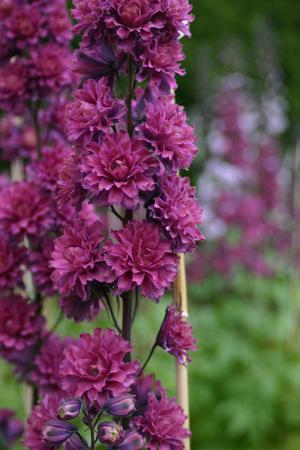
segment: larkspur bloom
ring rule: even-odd
[[[66,117],[69,139],[80,147],[92,141],[92,138],[104,132],[108,131],[110,127],[116,123],[121,117],[125,115],[126,111],[123,100],[114,99],[112,91],[105,78],[101,78],[99,81],[91,80],[87,80],[81,89],[77,90],[74,94],[74,101],[70,103],[67,109]]]
[[[26,447],[30,450],[52,450],[53,446],[48,444],[43,440],[42,431],[43,428],[49,420],[54,419],[56,415],[60,400],[60,396],[56,394],[50,394],[44,396],[40,403],[34,407],[28,420],[27,426],[25,434],[25,443]]]
[[[167,450],[184,450],[184,439],[189,437],[190,433],[184,426],[186,417],[181,407],[179,406],[174,398],[168,398],[165,391],[163,390],[159,399],[153,394],[151,392],[148,397],[148,406],[143,416],[139,416],[134,420],[134,425],[137,430],[146,440],[145,448],[152,450],[164,449]]]
[[[9,297],[0,299],[0,351],[9,352],[17,351],[18,352],[22,352],[28,348],[34,346],[37,342],[44,324],[44,319],[39,313],[37,304],[30,303],[28,300],[20,296],[15,295]]]
[[[105,238],[101,231],[101,222],[96,222],[92,223],[82,220],[77,220],[71,225],[66,227],[64,234],[55,240],[54,248],[50,265],[54,270],[52,276],[53,283],[63,295],[67,295],[73,292],[85,301],[88,297],[88,292],[89,284],[93,281],[106,281],[107,275],[107,270],[102,258],[100,246]]]
[[[51,228],[52,222],[48,198],[44,197],[40,190],[34,183],[25,181],[21,182],[14,182],[5,189],[2,189],[0,193],[0,230],[2,230],[14,238],[21,239],[25,236],[32,237],[42,236]]]
[[[83,178],[82,184],[85,189],[92,194],[98,204],[105,206],[116,205],[121,205],[126,208],[133,209],[138,206],[141,201],[139,194],[143,192],[152,191],[155,186],[153,175],[160,172],[161,169],[157,159],[148,151],[143,141],[132,140],[126,132],[121,131],[120,133],[108,135],[104,138],[100,144],[93,143],[86,147],[87,155],[83,160],[81,167]]]
[[[86,191],[83,189],[81,181],[82,176],[79,170],[79,166],[80,158],[72,151],[67,157],[65,157],[60,166],[58,173],[58,180],[57,185],[58,191],[57,195],[58,205],[64,208],[66,204],[70,204],[74,206],[78,209],[80,208],[84,199],[85,199]]]
[[[18,5],[13,11],[6,23],[6,34],[9,39],[13,40],[15,45],[19,48],[23,49],[27,45],[36,45],[41,38],[45,37],[46,34],[45,31],[43,18],[40,13],[38,8],[31,4],[26,4],[22,5]]]
[[[145,141],[149,143],[157,155],[159,156],[169,169],[176,171],[180,169],[187,169],[190,165],[197,152],[196,139],[194,128],[187,123],[187,118],[183,108],[176,104],[170,99],[160,99],[155,102],[146,104],[146,121],[139,126],[138,130],[139,134]]]
[[[28,80],[28,73],[27,68],[24,61],[18,58],[17,60],[9,62],[1,67],[0,68],[0,106],[5,110],[9,111],[13,109],[17,106],[22,109],[23,103],[27,96]]]
[[[72,319],[76,322],[88,321],[92,321],[96,319],[100,312],[104,309],[104,305],[102,300],[97,296],[93,293],[90,293],[89,297],[84,300],[80,297],[74,293],[64,296],[60,297],[59,301],[59,305],[62,310],[68,319]]]
[[[146,221],[141,222],[137,221],[130,221],[124,229],[112,232],[116,242],[109,242],[105,245],[104,258],[105,262],[112,272],[112,281],[116,283],[116,293],[119,294],[130,291],[136,287],[140,288],[141,294],[146,297],[156,300],[160,299],[165,291],[175,279],[177,271],[177,257],[172,253],[170,241],[161,239],[160,227]]]
[[[191,360],[188,353],[197,349],[195,345],[196,341],[192,333],[192,328],[190,324],[180,311],[177,310],[176,306],[172,305],[167,308],[167,309],[164,321],[157,338],[157,344],[169,353],[175,356],[179,363],[184,365]]]
[[[86,334],[82,334],[78,340],[71,344],[66,346],[63,359],[60,368],[60,372],[63,389],[71,396],[80,397],[85,398],[91,402],[101,406],[112,397],[115,397],[127,392],[135,381],[136,375],[140,365],[137,361],[127,362],[124,361],[126,354],[132,350],[130,344],[112,330],[96,329],[93,335]]]
[[[198,227],[202,220],[202,212],[199,204],[196,198],[196,190],[190,184],[189,179],[180,177],[175,175],[165,176],[160,179],[159,184],[160,195],[155,198],[153,204],[149,207],[150,215],[155,221],[161,224],[168,238],[172,240],[174,252],[186,252],[194,250],[197,242],[204,238]]]
[[[34,360],[34,367],[30,375],[31,381],[38,387],[40,395],[44,395],[47,393],[61,393],[60,383],[59,368],[63,356],[63,352],[65,345],[65,341],[61,339],[58,335],[52,334],[50,336],[46,336]]]

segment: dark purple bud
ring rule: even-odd
[[[77,433],[75,434],[73,434],[66,442],[64,448],[64,450],[88,450],[89,448],[87,443],[86,440]]]
[[[42,437],[45,442],[50,445],[55,444],[59,445],[71,437],[73,433],[77,431],[77,427],[72,424],[56,419],[48,421],[45,425],[42,430]]]
[[[115,447],[116,450],[139,450],[144,448],[145,443],[143,438],[141,435],[134,431],[129,431],[125,436],[123,440],[120,444]]]
[[[123,429],[120,425],[114,422],[103,422],[99,424],[98,429],[98,438],[101,443],[106,444],[116,444],[120,439],[122,435]]]
[[[129,416],[135,409],[135,400],[133,396],[129,394],[128,394],[115,398],[113,398],[110,400],[105,404],[105,408],[107,413],[113,416],[120,416],[118,417]]]
[[[64,399],[60,402],[58,410],[58,418],[64,420],[68,420],[76,418],[79,414],[81,409],[82,403],[81,399],[77,398],[72,398],[70,399]]]

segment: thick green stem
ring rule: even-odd
[[[130,342],[131,341],[131,337],[132,315],[132,294],[131,293],[127,293],[122,296],[123,303],[123,310],[122,331],[122,335],[124,339]],[[125,358],[126,362],[131,360],[131,355],[132,354],[128,353]]]

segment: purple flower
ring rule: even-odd
[[[25,44],[35,45],[38,43],[39,39],[45,37],[46,33],[42,17],[37,8],[33,5],[28,5],[24,4],[14,8],[13,12],[10,17],[6,23],[7,30],[7,34],[8,38],[14,40],[14,44],[19,48],[23,49],[27,45]]]
[[[150,392],[154,393],[156,397],[160,398],[160,395],[163,390],[160,382],[155,380],[153,373],[148,375],[143,375],[138,377],[135,384],[132,387],[131,391],[134,396],[136,401],[135,403],[136,409],[134,415],[143,415],[147,407],[148,403],[148,396]]]
[[[167,29],[174,32],[177,37],[181,33],[185,35],[190,37],[190,33],[189,29],[190,23],[194,20],[194,16],[190,13],[192,12],[192,7],[189,0],[162,0],[164,7],[164,17],[166,24]]]
[[[92,293],[90,293],[90,297],[84,300],[73,293],[69,294],[70,295],[62,296],[59,300],[59,305],[67,318],[72,319],[76,322],[89,321],[93,321],[104,308],[104,305],[101,299],[97,297]]]
[[[40,191],[36,185],[30,182],[22,181],[24,182],[14,182],[7,188],[0,191],[0,229],[12,236],[18,239],[23,239],[26,234],[29,237],[38,237],[42,236],[51,228],[52,222],[52,218],[50,214],[50,208],[49,201]]]
[[[167,309],[164,321],[157,338],[157,344],[169,353],[175,356],[179,363],[184,365],[191,360],[188,354],[189,351],[195,351],[197,348],[195,344],[196,342],[192,333],[192,328],[190,324],[183,315],[183,313],[177,309],[174,305],[170,305]]]
[[[59,405],[58,412],[57,416],[62,420],[70,420],[76,418],[80,413],[82,405],[82,403],[81,399],[77,398],[71,398],[69,399],[62,399]]]
[[[85,191],[82,187],[81,180],[81,175],[79,169],[79,163],[80,159],[75,153],[71,152],[62,162],[59,169],[57,185],[58,189],[58,195],[57,193],[59,207],[60,206],[64,208],[66,204],[70,204],[74,206],[79,209],[85,197]]]
[[[171,89],[176,88],[175,74],[181,75],[185,75],[185,70],[181,68],[179,63],[184,60],[184,56],[181,43],[177,41],[166,42],[155,39],[146,45],[140,57],[141,63],[141,71],[137,78],[142,81],[150,76],[152,86],[157,86],[163,94],[169,94]]]
[[[14,109],[15,107],[19,107],[23,103],[27,96],[27,86],[28,78],[27,69],[23,61],[18,59],[6,63],[4,66],[0,67],[0,106],[6,110]]]
[[[111,89],[106,78],[102,78],[98,81],[92,80],[88,80],[83,84],[83,88],[74,92],[74,101],[67,106],[66,117],[68,133],[70,140],[81,147],[89,143],[93,138],[103,131],[107,132],[111,126],[115,124],[126,112],[124,101],[115,99]]]
[[[139,365],[138,361],[128,362],[124,362],[125,355],[132,350],[130,344],[112,330],[108,329],[104,330],[96,329],[93,335],[83,334],[80,337],[75,343],[68,345],[64,351],[64,357],[60,369],[60,373],[62,381],[62,387],[69,395],[77,397],[83,397],[101,406],[112,397],[115,397],[127,392],[135,380]]]
[[[48,13],[48,25],[50,33],[58,44],[64,45],[68,44],[72,40],[71,23],[70,18],[68,14],[67,10],[59,4],[55,5],[51,12]]]
[[[195,144],[196,140],[193,127],[187,124],[187,117],[182,107],[175,104],[169,99],[160,99],[155,102],[146,104],[146,122],[139,126],[139,133],[143,138],[147,142],[152,146],[156,153],[168,167],[175,171],[189,167],[196,154],[197,148]]]
[[[115,29],[117,36],[122,40],[129,38],[132,33],[136,33],[138,37],[146,38],[151,35],[152,29],[158,29],[162,28],[163,24],[157,13],[162,9],[157,0],[108,0],[112,8],[109,14],[105,20],[105,24],[109,28]]]
[[[169,176],[161,177],[159,185],[160,191],[160,195],[156,197],[153,204],[149,208],[151,217],[162,225],[168,238],[173,241],[173,250],[178,253],[192,251],[195,247],[197,242],[204,238],[197,226],[201,223],[201,214],[202,212],[195,195],[195,189],[191,186],[188,178],[182,178],[175,174]]]
[[[70,423],[57,419],[52,419],[46,423],[42,429],[42,433],[43,441],[50,446],[55,446],[55,447],[59,446],[69,438],[77,431],[77,427]]]
[[[112,416],[121,417],[125,417],[131,415],[135,409],[135,401],[134,397],[130,394],[126,394],[119,397],[113,398],[106,402],[104,406],[105,409],[108,414]]]
[[[22,421],[18,419],[14,418],[15,414],[14,410],[6,409],[0,409],[0,433],[8,445],[13,445],[16,440],[22,435],[24,431],[24,427]]]
[[[114,444],[120,441],[122,435],[123,429],[120,425],[115,422],[101,422],[98,427],[98,438],[101,443],[108,444]]]
[[[91,223],[83,220],[77,220],[71,225],[66,227],[64,234],[55,240],[54,248],[50,265],[54,270],[52,277],[54,284],[64,296],[74,292],[85,301],[88,297],[88,286],[91,281],[105,281],[107,277],[107,272],[100,250],[100,246],[104,239],[104,237],[101,231],[102,227],[100,222],[95,222]]]
[[[74,434],[66,441],[64,446],[64,450],[90,450],[90,448],[88,445],[87,441],[78,433]]]
[[[22,279],[23,275],[22,265],[25,261],[26,249],[22,247],[17,246],[9,237],[4,234],[0,234],[0,288],[2,292],[23,285]]]
[[[30,450],[53,450],[53,446],[46,443],[43,439],[42,434],[42,430],[48,421],[55,418],[58,406],[60,401],[60,397],[56,394],[50,395],[45,395],[42,400],[32,411],[30,417],[29,417],[25,434],[25,443],[26,447]]]
[[[48,95],[50,90],[53,92],[57,91],[71,84],[72,81],[70,69],[71,63],[71,55],[68,49],[53,43],[49,43],[35,49],[31,53],[30,72],[30,76],[33,90],[36,89],[42,94]]]
[[[127,292],[139,287],[143,296],[157,300],[161,298],[165,291],[175,279],[177,272],[177,257],[172,253],[170,241],[162,240],[160,233],[160,227],[154,224],[147,222],[132,221],[122,230],[112,232],[117,242],[108,242],[105,247],[104,259],[108,266],[112,271],[112,278],[116,283],[116,290],[117,295]]]
[[[53,334],[45,337],[45,341],[41,347],[34,361],[34,368],[30,375],[30,378],[33,383],[38,386],[40,394],[43,395],[47,393],[61,393],[60,382],[59,367],[62,359],[65,342],[58,335]]]
[[[126,433],[125,433],[124,437],[121,443],[120,443],[113,447],[114,450],[142,450],[144,447],[145,443],[143,437],[135,431],[133,430]]]
[[[57,182],[59,170],[61,164],[63,160],[67,157],[70,152],[70,148],[68,146],[59,144],[58,143],[52,147],[47,147],[42,150],[42,155],[40,159],[31,163],[27,168],[27,176],[29,181],[34,181],[42,189],[47,193],[52,193],[56,191],[57,187]]]
[[[82,186],[92,194],[100,205],[108,206],[111,205],[121,205],[129,209],[137,207],[140,202],[139,193],[153,190],[155,185],[153,178],[153,173],[159,173],[160,169],[158,161],[146,148],[144,142],[130,139],[129,135],[122,131],[117,134],[107,135],[100,144],[92,143],[86,149],[88,152],[81,165],[81,170],[83,174],[83,179]]]
[[[9,352],[22,352],[26,349],[35,345],[40,336],[44,323],[43,317],[39,314],[37,305],[29,302],[23,297],[15,295],[10,297],[0,299],[0,351]]]
[[[166,450],[184,450],[185,446],[183,440],[191,435],[190,433],[184,426],[186,418],[183,411],[174,398],[168,398],[165,391],[162,391],[160,398],[157,398],[154,394],[150,393],[148,397],[148,406],[143,416],[138,416],[134,421],[134,425],[138,432],[145,438],[147,442],[145,446],[147,449],[156,450],[160,448]]]
[[[100,32],[103,25],[103,17],[107,7],[107,0],[73,0],[74,7],[72,10],[73,17],[79,22],[73,27],[74,32],[77,34],[83,33],[83,43],[88,44],[92,42],[94,38],[99,37]]]

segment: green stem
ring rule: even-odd
[[[122,334],[123,338],[129,342],[131,342],[131,337],[132,315],[132,294],[131,293],[127,293],[122,296],[123,303],[123,311],[122,330]],[[127,362],[131,360],[131,355],[129,352],[125,357],[125,361],[127,361]]]
[[[154,344],[155,345],[153,345],[149,354],[144,364],[139,372],[138,376],[139,376],[143,373],[145,369],[152,357],[154,353],[157,346],[156,340]]]

